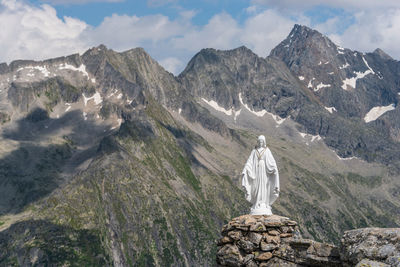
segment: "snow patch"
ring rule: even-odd
[[[182,110],[180,107],[178,110],[179,115],[180,113],[181,115]]]
[[[363,61],[367,67],[371,72],[372,74],[376,74],[375,73],[371,67],[370,67],[368,63],[365,59],[363,55],[362,57]]]
[[[113,92],[112,92],[106,97],[109,98],[118,92],[118,90],[116,89],[114,89]]]
[[[50,73],[47,68],[46,66],[25,66],[27,67],[22,67],[18,69],[17,68],[17,72],[19,72],[25,69],[36,70],[40,71],[43,75],[44,77],[48,77],[50,74]]]
[[[204,98],[201,98],[201,99],[216,110],[224,113],[229,116],[231,116],[233,114],[233,110],[232,108],[228,110],[227,110],[224,108],[218,105],[218,103],[216,101],[212,100],[209,101]]]
[[[317,135],[313,136],[311,136],[311,142],[313,142],[315,140],[320,141],[318,140],[322,140],[321,136]]]
[[[247,104],[244,104],[243,100],[242,99],[241,93],[239,93],[239,99],[242,105],[249,111],[255,115],[259,117],[263,117],[265,114],[269,114],[275,121],[278,125],[282,124],[286,119],[287,118],[282,118],[269,112],[265,110],[258,111],[254,111],[249,108]]]
[[[357,80],[365,77],[366,75],[374,73],[370,70],[366,70],[365,72],[354,72],[355,75],[356,73],[356,77],[347,78],[341,82],[343,82],[342,88],[345,90],[347,90],[347,86],[351,86],[352,88],[356,88],[356,82]]]
[[[339,69],[344,69],[350,66],[347,62],[345,64],[339,67]]]
[[[236,122],[237,117],[240,115],[241,111],[241,109],[239,109],[239,110],[234,112],[234,121]]]
[[[348,160],[359,159],[359,158],[352,156],[354,157],[344,158],[343,158],[336,154],[336,151],[335,153],[336,155],[339,160],[347,161]]]
[[[302,76],[298,76],[299,80],[303,80],[306,79]]]
[[[87,114],[88,113],[84,112],[83,113],[84,120],[87,120]]]
[[[367,123],[375,120],[387,112],[395,109],[395,104],[391,104],[387,106],[378,106],[373,108],[365,115],[364,120]]]
[[[313,89],[312,82],[312,81],[316,79],[314,78],[312,78],[309,82],[307,87]]]
[[[123,95],[121,92],[119,95],[118,93],[117,99],[121,99]]]
[[[87,79],[89,79],[89,75],[86,70],[86,66],[83,64],[81,64],[78,68],[72,65],[65,63],[64,64],[60,64],[59,67],[60,70],[69,69],[67,70],[77,71],[83,73],[83,75],[87,77]]]
[[[328,112],[333,113],[333,111],[337,112],[336,108],[334,107],[324,107]]]
[[[325,65],[330,63],[328,62],[330,61],[328,61],[324,63]]]
[[[314,90],[315,91],[317,91],[321,89],[321,88],[330,87],[332,86],[329,84],[324,84],[321,82],[322,83],[318,84]]]
[[[94,83],[96,83],[96,79],[95,78],[91,78],[91,82]]]
[[[310,138],[311,142],[314,142],[316,140],[318,141],[323,139],[322,138],[320,135],[313,135],[305,133],[299,132],[299,134],[300,134],[302,138]]]
[[[330,72],[327,74],[332,75],[334,74],[334,72]]]
[[[95,105],[97,105],[101,103],[103,102],[101,101],[103,101],[101,96],[97,91],[94,95],[88,98],[83,94],[82,95],[84,99],[84,105],[86,106],[88,101],[93,99],[95,103]]]
[[[319,61],[318,65],[321,65],[322,63],[323,62]]]
[[[65,103],[65,104],[67,107],[65,111],[66,112],[68,112],[71,108],[71,104],[69,103]]]
[[[117,128],[118,126],[119,128],[122,123],[122,119],[120,118],[118,119],[117,120],[117,124],[119,125],[115,126],[114,126],[110,129],[112,130]]]

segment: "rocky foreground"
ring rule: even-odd
[[[400,266],[400,228],[365,228],[348,231],[343,235],[340,247],[302,238],[297,223],[286,217],[276,215],[268,216],[244,215],[233,219],[222,228],[222,237],[218,242],[217,262],[219,266],[242,266],[251,267],[261,266],[265,267],[270,266],[352,266],[358,267],[365,266],[377,267]]]

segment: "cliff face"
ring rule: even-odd
[[[218,242],[219,249],[216,256],[218,266],[244,266],[248,267],[267,266],[337,266],[400,266],[400,228],[387,229],[381,228],[366,228],[347,231],[342,238],[340,247],[301,238],[297,223],[279,215],[266,216],[244,215],[233,219],[222,228],[222,237]]]

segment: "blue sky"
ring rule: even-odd
[[[197,25],[205,25],[213,15],[223,12],[227,12],[239,20],[243,20],[246,15],[245,9],[250,5],[250,1],[246,0],[226,0],[214,1],[210,0],[172,1],[148,1],[144,0],[130,1],[129,0],[112,2],[93,2],[77,4],[69,4],[63,3],[68,1],[45,1],[37,1],[31,1],[37,5],[49,3],[55,7],[60,17],[67,16],[76,17],[86,22],[91,25],[96,26],[100,24],[105,17],[114,13],[121,14],[143,16],[161,14],[168,16],[172,19],[176,19],[181,11],[188,10],[194,10],[197,14],[193,19],[193,23]]]
[[[175,74],[179,74],[193,55],[203,48],[230,49],[245,45],[260,56],[267,56],[270,50],[286,37],[295,23],[303,24],[316,29],[325,34],[339,45],[364,52],[368,52],[380,47],[395,58],[400,58],[400,1],[394,0],[324,0],[196,0],[144,0],[140,1],[118,0],[0,0],[0,24],[8,26],[0,28],[0,62],[9,62],[16,59],[42,59],[76,53],[82,53],[91,47],[103,44],[117,51],[121,51],[136,47],[142,47],[165,68]]]

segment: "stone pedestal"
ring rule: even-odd
[[[301,238],[300,232],[297,223],[285,217],[274,215],[243,215],[232,220],[222,228],[222,237],[218,242],[217,263],[221,266],[248,266],[246,267],[267,266],[341,266],[339,252],[335,246],[321,243]]]

